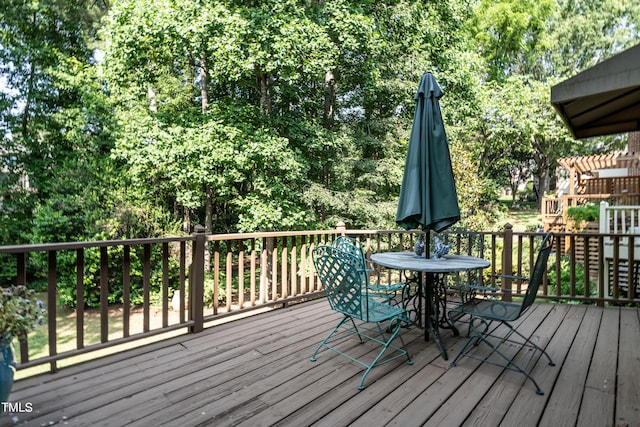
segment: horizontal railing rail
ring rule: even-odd
[[[311,254],[316,245],[331,243],[339,234],[359,238],[368,254],[390,251],[412,251],[419,232],[398,230],[348,230],[340,226],[332,230],[231,234],[206,234],[200,226],[189,236],[92,242],[74,242],[0,247],[0,257],[4,266],[13,263],[16,274],[3,273],[4,277],[13,276],[13,283],[32,287],[37,281],[46,282],[47,328],[41,328],[19,343],[19,370],[49,364],[49,371],[56,371],[60,362],[83,354],[121,345],[129,346],[155,336],[171,332],[197,333],[219,319],[259,309],[270,309],[323,296],[321,285],[315,274]],[[617,250],[625,240],[640,236],[596,233],[557,233],[555,247],[538,298],[550,301],[597,304],[639,304],[640,261],[635,261],[633,244],[625,251]],[[462,283],[472,282],[510,289],[502,298],[509,299],[518,298],[526,289],[526,281],[508,278],[499,283],[496,274],[527,277],[543,234],[536,232],[514,232],[509,224],[500,232],[446,231],[440,238],[452,246],[451,253],[473,255],[490,260],[490,267],[483,272],[452,274],[448,281],[453,288]],[[72,330],[61,330],[62,312],[58,311],[58,298],[70,288],[74,290],[74,309],[65,311],[71,319]],[[381,282],[396,280],[399,272],[377,267]],[[34,340],[44,338],[46,342],[45,353],[33,354]],[[97,317],[100,321],[93,331],[89,326],[89,320]],[[95,308],[87,308],[89,300]],[[74,274],[62,275],[63,270]]]
[[[636,194],[640,193],[640,176],[624,176],[622,177],[592,178],[583,181],[584,183],[584,194],[621,194],[625,193]]]

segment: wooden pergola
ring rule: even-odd
[[[568,172],[570,181],[569,186],[569,195],[577,195],[577,188],[580,188],[585,174],[591,174],[593,170],[604,169],[608,169],[617,167],[618,159],[624,154],[619,152],[588,156],[573,156],[559,159],[558,164]]]

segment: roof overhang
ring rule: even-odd
[[[578,139],[596,136],[630,132],[640,130],[640,44],[616,55],[556,85],[551,88],[551,102],[574,137]]]

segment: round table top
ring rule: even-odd
[[[487,268],[490,264],[487,260],[476,257],[464,255],[445,255],[444,259],[431,259],[424,256],[418,256],[413,252],[386,252],[371,254],[371,261],[385,267],[401,270],[406,270],[436,273],[441,273],[465,271]]]

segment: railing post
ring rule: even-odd
[[[503,256],[502,265],[504,278],[502,288],[510,291],[503,293],[503,300],[508,301],[512,301],[512,281],[511,277],[513,274],[512,262],[513,252],[513,226],[507,223],[504,230],[503,251]]]
[[[194,323],[190,328],[191,333],[197,333],[203,331],[204,315],[204,275],[205,247],[206,239],[205,228],[201,225],[194,226],[194,238],[195,236],[193,255],[193,261],[191,271],[191,276],[189,281],[190,291],[189,312],[190,318]]]

